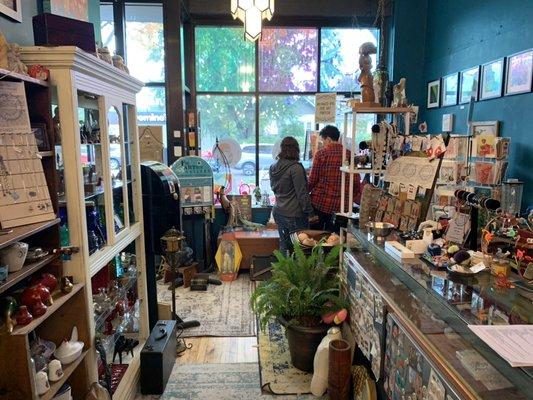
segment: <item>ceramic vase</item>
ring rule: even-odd
[[[35,299],[35,300],[30,307],[31,313],[34,317],[39,317],[45,314],[47,309],[47,307],[36,294]]]
[[[329,359],[328,382],[328,391],[329,399],[334,400],[348,400],[350,394],[351,362],[351,348],[349,343],[341,338],[337,340],[334,340],[329,343]]]
[[[23,326],[29,324],[33,319],[33,317],[28,310],[27,306],[21,305],[23,306],[20,306],[17,312],[14,317],[16,321],[17,325]]]
[[[9,272],[15,272],[21,270],[24,264],[27,255],[28,249],[28,244],[21,242],[17,242],[4,249],[0,250],[0,258],[3,264],[8,265],[9,269]]]
[[[322,396],[325,392],[328,386],[329,355],[329,345],[331,341],[340,339],[342,338],[340,330],[338,327],[333,327],[328,330],[328,334],[323,338],[316,351],[314,359],[314,371],[310,388],[312,394],[316,396]]]
[[[35,290],[41,299],[41,300],[45,305],[49,306],[53,304],[53,300],[50,292],[47,287],[46,287],[42,284],[40,283],[35,286]]]

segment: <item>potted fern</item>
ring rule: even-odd
[[[258,317],[260,327],[263,331],[271,319],[277,319],[286,329],[286,336],[288,341],[292,364],[299,369],[312,372],[314,355],[319,344],[330,326],[322,321],[322,317],[345,308],[345,302],[340,293],[340,282],[337,274],[340,246],[336,246],[326,256],[321,242],[313,248],[310,255],[306,256],[300,246],[296,243],[294,253],[287,256],[278,251],[274,252],[277,261],[272,264],[271,278],[261,283],[255,290],[251,298],[251,307]]]

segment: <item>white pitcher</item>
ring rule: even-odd
[[[328,386],[329,354],[329,343],[333,340],[337,340],[342,338],[341,332],[338,327],[333,327],[328,330],[327,335],[323,338],[316,351],[314,359],[314,371],[310,388],[312,394],[318,397],[324,394]]]

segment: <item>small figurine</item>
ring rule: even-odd
[[[100,47],[102,48],[97,48],[97,57],[102,60],[108,63],[113,65],[113,61],[109,50],[107,47]]]
[[[118,55],[114,55],[112,58],[112,62],[115,67],[129,74],[129,70],[122,56]]]
[[[386,68],[382,66],[378,66],[378,67],[374,74],[374,86],[373,84],[375,98],[375,102],[381,105],[385,106],[386,100],[386,92],[388,80],[388,74]]]
[[[401,78],[398,84],[394,86],[393,91],[393,100],[392,107],[405,107],[407,104],[407,102],[405,90],[406,80],[405,78]]]
[[[360,56],[359,60],[360,74],[358,80],[361,86],[362,102],[368,104],[375,104],[375,99],[373,77],[371,72],[372,66],[371,54],[376,54],[377,50],[376,46],[370,42],[365,42],[360,46],[359,51]]]
[[[17,302],[12,296],[8,296],[0,299],[0,310],[2,318],[7,330],[7,332],[11,333],[14,327],[14,323],[13,318],[17,309]]]
[[[49,76],[49,69],[39,64],[34,64],[36,65],[32,65],[28,68],[28,72],[29,76],[33,77],[33,78],[45,81],[48,80]]]

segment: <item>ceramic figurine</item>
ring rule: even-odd
[[[393,100],[392,107],[403,107],[407,106],[406,92],[405,91],[406,80],[405,78],[401,78],[398,84],[394,85],[393,92]]]
[[[106,47],[101,47],[103,48],[98,48],[97,51],[98,58],[110,64],[113,64],[113,62],[109,49]]]
[[[55,360],[51,360],[48,366],[48,377],[50,382],[55,382],[59,380],[63,377],[63,371],[61,363],[59,360],[53,359]]]
[[[3,322],[4,322],[8,332],[10,333],[13,331],[14,325],[12,318],[14,315],[17,308],[17,302],[12,296],[8,296],[0,299],[0,311],[2,316]]]
[[[65,294],[67,294],[71,292],[73,288],[73,284],[69,278],[70,277],[64,276],[61,279],[61,292]]]
[[[58,285],[58,281],[56,277],[52,274],[48,273],[42,273],[41,275],[37,277],[33,277],[30,282],[30,283],[33,287],[33,285],[41,284],[44,286],[52,293],[57,289]]]
[[[28,324],[33,320],[33,316],[31,314],[28,310],[27,306],[21,305],[23,306],[20,306],[17,312],[14,317],[16,321],[17,325],[24,326]]]
[[[50,306],[53,304],[53,299],[50,292],[48,288],[43,285],[44,284],[40,283],[35,286],[36,291],[45,305]]]
[[[36,375],[36,390],[38,395],[40,396],[46,393],[50,388],[50,386],[47,373],[44,371],[38,371]]]
[[[376,71],[375,70],[374,77],[374,88],[375,102],[383,106],[387,105],[386,104],[386,92],[388,80],[388,74],[386,68],[380,65]]]
[[[39,64],[35,64],[37,65],[32,65],[28,68],[28,72],[29,76],[33,77],[33,78],[45,81],[48,80],[49,76],[49,69]]]
[[[17,43],[13,43],[8,45],[7,57],[8,61],[8,69],[13,72],[25,75],[28,75],[28,70],[26,66],[20,59],[20,52],[21,48]]]
[[[122,56],[118,55],[114,55],[112,58],[112,61],[113,65],[122,71],[123,71],[129,74],[129,70]]]
[[[365,42],[360,46],[359,51],[360,56],[359,61],[360,74],[358,80],[361,86],[362,102],[368,104],[375,104],[375,96],[373,84],[373,79],[371,71],[372,67],[372,61],[370,55],[372,54],[376,54],[377,50],[376,46],[370,42]]]

